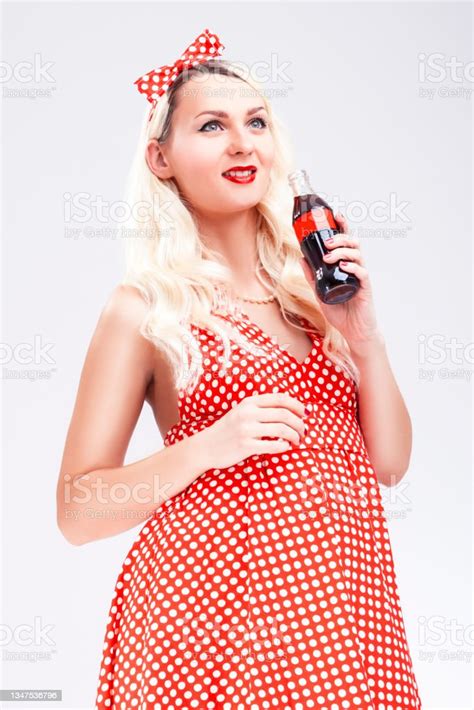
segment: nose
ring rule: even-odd
[[[232,131],[229,131],[229,151],[233,153],[248,153],[252,152],[253,148],[253,140],[252,136],[248,135],[245,129],[234,128]]]

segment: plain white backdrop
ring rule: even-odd
[[[308,170],[314,188],[339,207],[360,239],[374,289],[377,314],[395,374],[413,420],[414,446],[409,471],[397,488],[383,490],[407,635],[424,708],[471,708],[470,665],[473,650],[471,528],[472,258],[472,5],[468,3],[158,3],[4,3],[2,72],[3,110],[3,294],[8,303],[1,345],[6,418],[3,429],[3,608],[2,631],[3,688],[62,689],[62,702],[45,703],[40,707],[93,708],[108,609],[121,565],[142,524],[119,536],[80,547],[69,546],[56,526],[56,481],[84,357],[103,304],[122,276],[122,251],[112,207],[120,200],[147,102],[132,83],[152,67],[172,63],[204,27],[218,34],[226,48],[222,56],[265,69],[274,108],[290,130],[299,166]],[[127,453],[126,463],[146,457],[163,446],[150,409],[146,405]],[[80,216],[70,204],[82,194],[85,210]],[[102,214],[91,204],[99,199],[110,205]]]

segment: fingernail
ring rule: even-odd
[[[308,408],[308,404],[307,406],[306,404],[304,410],[306,415],[308,415],[309,414],[311,410],[309,406]]]
[[[334,241],[335,240],[331,237],[329,238],[327,238],[324,243],[326,244],[329,243],[333,243]]]

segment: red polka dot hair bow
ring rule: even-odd
[[[184,51],[180,58],[175,61],[173,65],[165,65],[150,71],[140,77],[134,82],[137,86],[139,92],[145,94],[152,106],[148,120],[151,120],[155,106],[159,97],[164,94],[180,73],[191,66],[204,62],[209,59],[220,55],[225,47],[220,41],[217,35],[212,33],[206,28]]]

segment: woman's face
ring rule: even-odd
[[[244,82],[238,79],[221,75],[206,74],[197,79],[192,78],[180,87],[177,106],[172,117],[171,131],[166,143],[160,145],[164,160],[159,155],[156,141],[149,143],[148,162],[154,173],[162,179],[173,177],[182,195],[198,214],[220,214],[240,211],[254,207],[267,192],[274,155],[274,142],[268,123],[269,117],[257,92]],[[237,183],[223,177],[223,173],[236,166],[253,166],[257,169],[254,180],[248,183]],[[227,115],[218,116],[210,112],[223,112]]]

